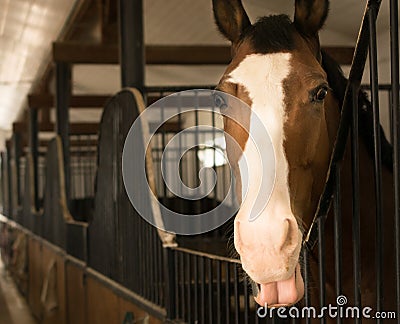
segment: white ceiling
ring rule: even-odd
[[[47,58],[50,54],[51,43],[56,40],[68,16],[77,0],[0,0],[0,141],[2,136],[2,130],[10,130],[12,123],[25,106],[26,96],[31,90],[34,83],[42,74]],[[225,40],[216,32],[211,11],[211,0],[144,0],[145,28],[145,43],[150,44],[225,44]],[[321,40],[324,45],[354,46],[357,36],[366,0],[332,0],[330,14],[325,27],[321,34]],[[206,84],[215,83],[223,70],[224,66],[197,67],[151,66],[146,68],[146,84],[151,85],[161,85]],[[113,93],[119,89],[119,66],[107,65],[92,66],[78,65],[73,69],[74,93]],[[253,21],[260,16],[277,13],[285,13],[292,16],[294,0],[244,0],[245,7]],[[383,67],[382,77],[388,80],[387,64],[389,53],[387,49],[389,41],[387,36],[382,36],[380,43],[380,62]],[[378,23],[379,34],[385,35],[389,25],[388,1],[383,1]]]
[[[0,129],[9,130],[12,123],[17,117],[26,100],[26,96],[36,79],[45,67],[46,59],[50,53],[51,43],[57,38],[64,23],[73,6],[75,1],[55,0],[0,0]]]

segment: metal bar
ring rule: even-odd
[[[359,199],[360,195],[359,182],[359,158],[358,153],[359,149],[358,134],[358,87],[354,86],[352,88],[353,105],[352,114],[352,139],[351,143],[352,153],[352,188],[353,192],[352,201],[352,228],[353,248],[354,294],[354,298],[355,306],[361,308],[361,293],[360,289],[361,285],[361,271],[360,262],[361,258],[360,247],[360,203]],[[355,322],[360,324],[360,319],[356,317]]]
[[[304,295],[304,299],[305,307],[310,307],[311,305],[310,284],[310,272],[308,258],[308,248],[304,245],[302,249],[303,263],[303,275],[305,288]],[[306,324],[312,323],[311,322],[311,320],[309,317],[305,318]]]
[[[64,168],[65,188],[67,203],[70,204],[70,192],[71,176],[70,172],[69,127],[69,104],[71,93],[71,66],[67,63],[62,63],[58,62],[56,65],[56,132],[61,138],[62,142],[63,156]]]
[[[149,259],[149,282],[150,292],[149,299],[153,302],[155,302],[157,294],[158,294],[155,288],[157,283],[156,276],[156,272],[158,268],[156,266],[156,259],[157,257],[154,236],[155,232],[153,228],[152,227],[148,227],[147,231],[149,232],[149,250],[151,253]]]
[[[244,323],[247,324],[249,323],[249,302],[248,285],[247,278],[248,277],[244,276],[243,281],[243,289],[244,307]]]
[[[222,282],[221,273],[222,275],[221,268],[221,261],[218,260],[214,263],[216,263],[216,267],[217,275],[216,273],[217,289],[217,297],[216,312],[216,316],[217,324],[221,324],[222,316],[222,303],[221,298],[222,298],[221,294],[222,288]]]
[[[135,87],[143,93],[144,89],[145,69],[145,52],[143,30],[143,0],[138,0],[134,1],[128,0],[119,0],[119,12],[120,44],[121,80],[122,87]]]
[[[319,300],[321,309],[325,306],[326,296],[326,290],[325,286],[326,282],[326,273],[325,269],[326,265],[325,258],[325,221],[325,217],[320,217],[318,220],[318,242],[319,240],[318,249],[318,261],[319,283]],[[326,323],[326,319],[321,317],[320,323]]]
[[[201,186],[200,185],[200,180],[199,176],[200,166],[200,162],[198,157],[199,147],[200,142],[199,141],[199,133],[200,133],[198,129],[196,129],[195,134],[195,143],[196,145],[194,149],[195,155],[195,187]],[[195,126],[199,126],[199,110],[198,112],[199,104],[199,99],[198,92],[194,90],[195,96]],[[195,214],[200,214],[201,212],[201,203],[199,199],[198,199],[194,201]]]
[[[212,259],[207,259],[207,269],[208,289],[208,305],[209,319],[209,323],[213,323],[213,298],[213,278],[212,263]]]
[[[186,319],[190,324],[192,321],[192,308],[191,304],[192,300],[191,295],[192,297],[191,288],[191,268],[192,270],[191,261],[191,255],[189,254],[185,254],[186,258],[186,264],[187,264],[186,268],[187,288],[187,315]]]
[[[342,229],[341,198],[341,178],[340,167],[336,169],[335,193],[334,200],[334,239],[335,261],[335,284],[336,296],[340,296],[342,293]],[[342,323],[342,319],[338,315],[337,320],[338,324]]]
[[[179,255],[179,264],[180,262],[179,269],[180,291],[181,307],[181,318],[184,319],[185,319],[186,311],[185,303],[187,299],[187,298],[185,295],[185,285],[184,266],[184,255],[181,251],[178,255]]]
[[[226,314],[226,323],[231,323],[230,320],[230,263],[226,262],[225,263],[225,278],[226,276],[225,283],[225,296]]]
[[[394,211],[395,223],[395,237],[396,265],[395,269],[396,277],[396,296],[397,314],[400,314],[400,155],[399,138],[400,134],[399,105],[399,41],[398,29],[399,27],[398,20],[398,0],[390,0],[390,39],[391,61],[391,103],[392,111],[393,161],[394,194],[395,209]],[[400,323],[400,317],[397,318],[397,323]]]
[[[197,322],[198,322],[199,318],[198,295],[199,297],[198,284],[198,260],[199,256],[195,255],[193,255],[194,261],[193,267],[194,271],[194,321]]]
[[[157,262],[156,266],[157,272],[158,285],[157,294],[157,304],[160,305],[165,306],[165,300],[162,291],[164,284],[165,280],[163,280],[162,273],[162,269],[164,269],[164,265],[162,261],[162,256],[163,250],[165,250],[161,245],[159,239],[158,233],[154,230],[155,235],[155,239],[157,243]]]
[[[205,282],[206,278],[205,273],[205,266],[204,257],[202,257],[201,256],[199,266],[200,264],[200,276],[201,296],[200,302],[201,306],[201,312],[200,316],[201,320],[201,323],[206,323],[205,299]]]
[[[145,296],[146,298],[151,300],[151,288],[150,283],[151,277],[148,276],[151,274],[151,258],[145,254],[148,254],[148,251],[152,251],[150,248],[150,231],[146,224],[141,221],[142,229],[143,227],[142,233],[144,240],[144,244],[145,248],[143,249],[144,265],[144,272],[142,278],[144,278],[145,283],[144,283],[146,290]],[[153,254],[150,255],[153,256]]]
[[[235,264],[233,264],[233,279],[234,289],[234,293],[235,309],[234,307],[235,313],[235,323],[239,324],[240,322],[240,303],[239,286],[238,288],[239,282],[237,265]]]
[[[379,113],[378,75],[377,52],[376,29],[376,19],[377,15],[374,3],[369,7],[369,27],[370,31],[369,36],[369,40],[370,44],[369,49],[370,78],[371,88],[371,100],[373,111],[373,122],[374,144],[374,167],[375,185],[376,207],[376,222],[375,226],[376,232],[375,244],[376,254],[376,309],[379,313],[382,309],[383,284],[382,267],[383,244],[382,225],[382,208],[383,204],[382,189],[382,172],[381,149],[380,124]],[[377,323],[381,323],[381,321],[378,317]]]
[[[170,248],[163,249],[165,269],[166,269],[164,278],[165,282],[165,290],[164,294],[166,310],[168,319],[176,319],[175,296],[176,293],[175,288],[175,275],[174,260],[173,262],[175,251]]]
[[[175,278],[175,293],[176,291],[175,300],[176,316],[178,317],[181,315],[180,310],[180,302],[179,304],[180,298],[179,279],[179,272],[178,274],[179,269],[179,265],[178,260],[179,252],[177,251],[175,251],[174,256],[174,266],[175,270],[174,274]]]

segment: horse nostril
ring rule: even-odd
[[[291,220],[292,219],[285,218],[287,219],[284,219],[282,228],[279,242],[278,243],[279,250],[281,251],[293,248],[296,248],[297,242],[296,238],[297,230],[297,224],[296,222]]]

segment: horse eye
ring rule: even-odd
[[[324,100],[328,93],[328,89],[325,87],[320,87],[316,92],[314,96],[313,101],[319,102]]]

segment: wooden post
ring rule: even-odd
[[[65,182],[65,188],[67,201],[68,205],[70,201],[70,162],[69,139],[69,108],[71,93],[71,67],[69,63],[60,62],[56,62],[56,132],[61,137],[63,152]]]
[[[15,182],[16,189],[15,187],[16,198],[15,203],[16,201],[16,207],[17,207],[22,204],[21,203],[22,197],[21,198],[20,181],[21,174],[20,172],[20,168],[21,146],[21,134],[18,132],[14,132],[13,136],[12,145],[12,155],[14,160],[15,170],[16,174],[15,175],[16,184]],[[18,211],[13,211],[16,212]]]
[[[35,211],[39,209],[38,183],[38,112],[36,108],[30,107],[29,112],[29,141],[30,153],[32,158],[33,168],[33,176],[34,198],[34,202]]]
[[[122,87],[134,87],[138,89],[143,93],[144,88],[145,68],[145,53],[143,31],[143,0],[119,0],[119,19],[120,41],[120,53],[121,75],[121,83]]]
[[[6,155],[7,165],[7,169],[6,171],[8,175],[7,181],[8,180],[7,186],[8,186],[8,212],[7,216],[9,219],[13,219],[13,201],[12,194],[13,196],[12,178],[11,157],[11,141],[6,141],[6,147],[7,151]]]

